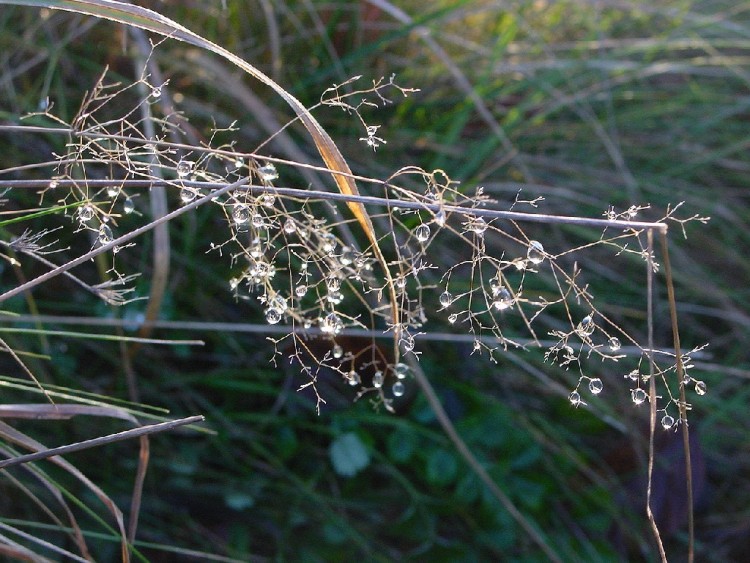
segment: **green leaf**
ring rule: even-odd
[[[451,452],[442,449],[438,449],[431,452],[427,462],[426,475],[429,482],[436,485],[446,485],[450,483],[455,479],[458,472],[458,462],[455,457]]]
[[[330,446],[330,458],[336,473],[342,476],[350,477],[355,475],[370,464],[370,456],[365,445],[356,433],[350,432],[338,437]]]

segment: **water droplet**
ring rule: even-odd
[[[404,276],[400,276],[395,279],[395,284],[399,289],[403,289],[405,288],[407,284],[406,279]]]
[[[608,344],[610,351],[615,352],[619,350],[620,350],[621,346],[620,340],[616,337],[610,337],[608,341]]]
[[[643,403],[647,398],[647,393],[641,388],[631,389],[631,397],[634,404],[639,405]]]
[[[329,292],[334,293],[339,290],[341,286],[341,282],[339,278],[334,275],[332,275],[327,278],[326,283],[327,288]]]
[[[182,187],[180,191],[180,198],[183,203],[188,203],[196,197],[196,193],[191,188],[187,187]]]
[[[590,336],[594,331],[596,327],[593,319],[591,315],[587,315],[587,316],[583,318],[577,326],[575,331],[580,337],[584,338]]]
[[[294,233],[297,229],[295,221],[290,217],[285,220],[285,221],[283,225],[283,229],[285,233],[290,234]]]
[[[352,249],[348,246],[343,246],[341,255],[339,258],[340,263],[344,266],[350,265],[354,262],[355,254]]]
[[[454,313],[455,314],[451,314],[448,318],[448,320],[450,324],[454,324],[457,320],[458,319],[458,315]]]
[[[188,176],[192,171],[194,166],[194,162],[182,159],[177,163],[176,170],[177,174],[180,178],[184,178]]]
[[[111,185],[106,188],[107,195],[111,198],[115,198],[119,195],[120,191],[120,186],[112,185]]]
[[[113,241],[113,234],[111,228],[106,224],[102,223],[99,228],[97,239],[100,245],[105,245],[109,243]]]
[[[544,261],[545,254],[544,247],[539,241],[533,240],[529,242],[529,246],[527,252],[527,256],[528,260],[534,264],[539,264]]]
[[[151,91],[151,96],[156,99],[160,98],[162,94],[162,91],[160,87],[153,87]]]
[[[481,217],[474,217],[470,223],[470,230],[481,237],[487,229],[487,224],[485,220]]]
[[[268,163],[258,168],[258,173],[262,181],[269,182],[278,179],[279,176],[277,171],[275,165],[271,163]]]
[[[94,214],[94,209],[92,205],[86,204],[78,209],[77,215],[79,222],[84,223],[88,222],[93,218]]]
[[[664,429],[667,430],[674,426],[675,422],[675,420],[672,416],[668,415],[665,415],[661,420],[661,424]]]
[[[416,237],[419,242],[425,242],[429,240],[430,234],[430,230],[429,226],[425,224],[421,224],[416,228],[414,232],[414,236]]]
[[[240,157],[239,157],[235,159],[234,164],[235,169],[239,169],[243,167],[245,163],[244,159]]]
[[[435,213],[434,218],[434,222],[441,228],[445,226],[446,222],[446,215],[443,209],[440,209]]]
[[[403,382],[401,381],[397,381],[393,384],[392,388],[392,392],[395,397],[400,397],[404,395],[405,391],[405,386]]]
[[[597,395],[601,393],[603,389],[603,384],[601,379],[597,378],[594,378],[589,381],[589,390],[592,394]]]
[[[569,396],[568,398],[572,405],[576,407],[580,406],[581,404],[585,404],[581,398],[581,397],[578,391],[572,391]]]
[[[356,371],[352,370],[347,375],[347,379],[350,386],[355,386],[361,383],[361,379],[359,375]]]
[[[325,333],[332,334],[336,334],[340,333],[343,328],[343,325],[340,319],[336,313],[329,313],[326,317],[321,320],[320,325],[320,330]]]
[[[48,187],[49,189],[53,189],[57,188],[58,184],[58,180],[56,179],[54,179],[49,182]]]
[[[129,197],[128,197],[124,200],[123,205],[123,212],[126,214],[132,214],[135,209],[135,205],[133,200]]]
[[[394,367],[394,373],[397,379],[403,379],[408,375],[409,368],[406,364],[399,362]]]
[[[335,344],[332,350],[332,354],[335,359],[340,359],[343,355],[343,349],[340,345],[336,344]]]
[[[295,291],[296,296],[300,298],[304,297],[307,292],[307,286],[303,284],[300,284],[296,286]]]
[[[327,254],[331,254],[335,251],[337,244],[336,237],[331,233],[323,233],[320,238],[321,239],[320,246],[321,250]]]
[[[377,370],[373,376],[372,383],[373,387],[377,388],[381,388],[384,382],[384,377],[383,373],[384,372]]]
[[[276,199],[276,195],[269,193],[265,193],[261,195],[260,200],[262,205],[267,208],[271,208],[274,206]]]
[[[447,291],[444,291],[439,297],[439,301],[442,307],[446,308],[450,306],[453,300],[453,297],[451,293]]]
[[[269,324],[277,324],[281,320],[282,316],[282,312],[277,309],[273,307],[269,307],[265,313],[266,319]]]
[[[495,299],[493,302],[493,306],[498,310],[504,310],[510,308],[513,304],[513,298],[509,290],[502,286],[499,290]]]
[[[276,309],[282,313],[286,312],[288,309],[288,303],[286,298],[279,294],[275,294],[269,303],[269,307]]]
[[[230,290],[235,290],[239,285],[241,281],[240,279],[236,277],[232,277],[229,281]]]
[[[707,392],[707,386],[704,381],[696,381],[695,386],[695,392],[699,395],[705,395]]]
[[[267,226],[264,216],[257,212],[252,214],[251,222],[253,226],[257,229],[261,229]]]
[[[242,203],[233,205],[232,218],[235,224],[240,225],[246,224],[249,220],[250,216],[250,211],[248,205]]]

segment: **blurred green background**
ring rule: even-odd
[[[315,111],[356,173],[384,179],[407,164],[443,170],[469,193],[479,185],[506,210],[520,189],[525,200],[541,196],[540,212],[599,218],[611,206],[651,205],[637,218],[657,221],[669,206],[684,201],[683,216],[711,216],[708,224],[687,223],[687,239],[674,224],[670,234],[683,348],[710,344],[693,360],[710,393],[693,401],[691,423],[696,481],[696,536],[698,561],[741,561],[750,548],[749,318],[749,267],[750,3],[721,1],[577,1],[353,2],[196,1],[145,3],[256,65],[310,107],[333,84],[361,74],[365,83],[395,74],[398,85],[420,91],[367,115],[386,142],[375,154],[360,142],[361,125],[336,107]],[[285,362],[270,365],[272,346],[262,334],[182,330],[156,331],[161,338],[203,338],[204,348],[143,346],[132,360],[142,403],[169,409],[173,417],[204,413],[215,433],[178,432],[153,438],[138,535],[143,556],[152,561],[217,560],[544,561],[545,557],[476,478],[446,438],[423,397],[412,388],[395,415],[373,410],[367,401],[355,402],[333,376],[326,386],[328,404],[318,416],[310,395],[295,392],[303,377]],[[645,515],[646,410],[632,407],[621,371],[603,363],[600,375],[610,386],[586,408],[573,409],[565,396],[577,377],[545,362],[542,351],[507,352],[494,363],[472,353],[471,342],[423,342],[421,363],[459,432],[487,470],[564,561],[654,561],[658,556]],[[121,26],[74,14],[4,6],[0,10],[0,121],[13,124],[49,97],[62,119],[70,120],[106,65],[111,79],[131,83],[140,73],[133,43]],[[240,147],[255,147],[270,135],[256,114],[261,106],[282,125],[292,116],[281,100],[222,61],[172,40],[163,42],[153,53],[176,107],[189,121],[186,137],[206,142],[212,127],[238,126],[231,139]],[[231,298],[227,262],[207,252],[209,240],[218,243],[216,214],[205,209],[171,224],[172,271],[161,316],[167,320],[260,323],[261,311]],[[128,398],[121,346],[50,338],[51,361],[27,361],[41,381],[122,399]],[[644,276],[640,262],[594,252],[579,258],[597,302],[611,305],[621,322],[643,338]],[[658,515],[670,560],[684,561],[687,539],[679,435],[663,435],[657,444]],[[125,443],[76,454],[69,458],[125,508],[129,501],[137,458],[137,445]],[[34,303],[44,314],[126,316],[141,306],[114,312],[64,281],[36,289]],[[65,143],[58,137],[0,133],[2,168],[49,160]],[[60,444],[92,436],[91,420],[21,421],[17,426],[45,443]],[[57,542],[60,536],[32,524],[44,521],[37,507],[24,505],[6,482],[0,517]],[[597,231],[539,225],[526,231],[557,252],[597,240]],[[661,272],[656,327],[657,345],[669,348],[671,339]],[[150,240],[143,239],[141,257],[128,266],[143,272],[138,293],[148,294]],[[95,559],[115,560],[116,542],[92,538]],[[11,348],[42,349],[42,344],[26,336],[8,335]],[[315,149],[298,131],[291,131],[299,150],[313,161]],[[12,269],[3,262],[2,288],[20,283]],[[94,436],[123,429],[121,424],[97,421]],[[19,299],[3,304],[9,310],[28,314],[30,302]],[[3,402],[35,400],[9,389]],[[4,375],[19,375],[12,361],[3,359]]]

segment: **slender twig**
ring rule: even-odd
[[[653,232],[650,228],[647,232],[647,305],[648,341],[649,351],[648,355],[649,363],[649,440],[648,463],[647,500],[646,506],[647,514],[660,555],[662,563],[668,563],[660,532],[653,512],[652,501],[653,472],[655,455],[654,444],[656,421],[656,412],[657,402],[655,376],[655,366],[653,354],[654,342],[653,297]]]
[[[677,315],[675,294],[666,233],[662,232],[661,237],[663,260],[664,264],[672,330],[676,364],[676,373],[679,383],[679,391],[680,399],[678,404],[682,428],[683,446],[685,457],[685,464],[687,493],[688,525],[688,563],[694,563],[694,521],[692,463],[690,451],[689,430],[687,416],[687,406],[684,376],[684,369],[681,351]]]
[[[241,188],[254,193],[265,193],[271,191],[276,195],[310,199],[320,199],[334,201],[354,202],[381,206],[389,208],[397,207],[403,209],[426,210],[434,212],[442,211],[468,217],[478,217],[550,224],[563,224],[596,228],[609,228],[626,230],[657,229],[665,232],[669,226],[662,222],[654,222],[604,219],[573,216],[564,216],[539,213],[529,213],[491,209],[471,208],[452,205],[428,203],[399,199],[346,194],[316,190],[278,187],[270,187],[266,185],[252,185],[248,183]],[[43,188],[48,186],[49,181],[41,180],[0,180],[0,190],[7,187],[22,188]],[[150,179],[148,180],[115,180],[118,184],[127,187],[149,187],[163,183],[172,187],[178,184],[174,181]],[[178,185],[206,189],[221,189],[227,185],[223,183],[183,181]],[[88,180],[84,182],[92,187],[112,185],[113,180]],[[57,181],[59,187],[81,185],[82,181],[61,179]]]
[[[15,466],[45,459],[55,456],[62,455],[125,440],[160,432],[169,431],[181,426],[203,422],[206,418],[201,415],[197,415],[186,418],[149,425],[67,445],[49,449],[4,460],[0,460],[0,469],[5,469]]]
[[[1,302],[31,289],[85,262],[89,261],[92,257],[111,250],[153,229],[158,225],[174,219],[187,212],[213,200],[214,198],[247,184],[248,179],[241,179],[233,183],[227,185],[173,211],[164,216],[119,237],[106,244],[100,246],[54,269],[12,289],[0,295]]]

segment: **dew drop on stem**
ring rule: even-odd
[[[545,253],[543,245],[539,241],[533,240],[528,243],[527,257],[530,262],[536,265],[542,263],[545,257]]]
[[[132,214],[135,209],[135,205],[133,200],[129,197],[128,197],[124,200],[123,205],[123,212],[126,214]]]
[[[429,226],[425,224],[421,224],[415,229],[414,234],[417,240],[422,243],[428,241],[430,236],[430,230]]]
[[[447,291],[444,291],[439,297],[439,301],[442,307],[446,308],[450,306],[453,300],[453,297],[451,293]]]
[[[589,390],[592,394],[597,395],[601,393],[603,389],[603,384],[601,379],[597,378],[594,378],[589,381]]]
[[[647,393],[641,388],[631,389],[631,397],[634,404],[639,405],[643,403],[647,398]]]
[[[396,397],[400,397],[404,395],[405,391],[405,386],[403,382],[401,381],[397,381],[393,384],[392,388],[392,392],[395,398]]]

